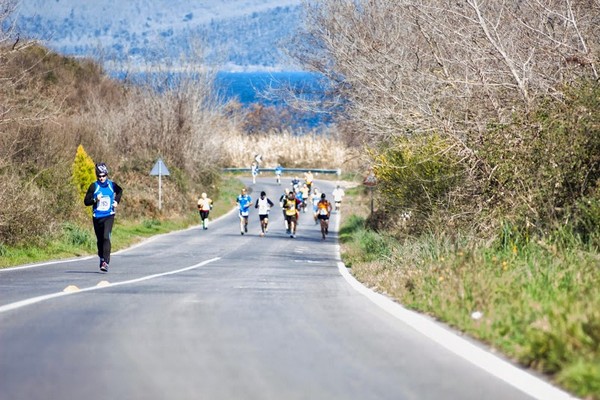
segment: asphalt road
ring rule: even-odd
[[[433,338],[432,332],[447,332],[442,328],[408,322],[363,293],[340,272],[336,225],[339,215],[333,215],[329,237],[325,242],[309,214],[302,214],[296,239],[286,236],[278,200],[282,188],[269,179],[259,179],[252,194],[253,200],[262,189],[275,203],[268,235],[260,238],[257,212],[250,213],[250,233],[240,236],[237,212],[212,222],[207,231],[197,228],[159,236],[113,256],[109,273],[100,273],[96,257],[0,271],[0,399],[352,399],[499,399],[568,398],[541,381],[544,392],[527,390],[535,384],[510,382],[510,374],[495,373],[492,362],[479,363],[463,351],[478,355],[479,345],[460,350],[449,344],[456,338],[451,332]],[[333,188],[331,181],[316,183],[329,194]]]

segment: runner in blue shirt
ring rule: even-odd
[[[281,183],[281,177],[283,170],[282,166],[278,164],[276,168],[275,169],[276,179],[278,184],[280,185]]]
[[[236,202],[238,204],[239,208],[240,225],[241,235],[248,232],[248,221],[249,209],[251,205],[252,201],[251,197],[247,193],[245,188],[243,188],[240,195],[237,197]]]
[[[116,209],[121,199],[122,193],[122,188],[114,182],[108,179],[108,169],[105,163],[99,163],[95,165],[95,173],[98,180],[91,184],[88,189],[84,198],[84,204],[87,206],[92,206],[93,224],[94,230],[97,240],[97,245],[98,255],[100,259],[100,271],[107,272],[109,267],[111,250],[111,235]]]
[[[295,192],[295,196],[299,203],[298,209],[302,211],[303,211],[303,207],[305,204],[303,198],[303,194],[301,190],[297,190],[299,191]],[[298,217],[299,219],[299,216]]]
[[[296,176],[291,180],[292,188],[293,192],[296,194],[299,190],[300,186],[299,188],[300,181],[298,177]]]
[[[259,172],[259,165],[255,162],[253,162],[251,166],[251,172],[253,180],[253,183],[256,183],[256,178]]]

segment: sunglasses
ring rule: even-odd
[[[100,178],[104,178],[108,176],[106,174],[102,174],[97,176]]]

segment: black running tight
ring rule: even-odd
[[[106,263],[110,263],[111,243],[110,239],[111,237],[111,233],[114,221],[114,215],[109,216],[101,218],[94,218],[93,221],[94,231],[96,236],[97,242],[98,256],[103,259]]]

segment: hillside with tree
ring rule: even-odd
[[[220,65],[222,69],[284,69],[293,68],[290,62],[278,48],[291,37],[300,24],[302,9],[300,0],[272,1],[245,1],[231,0],[215,2],[207,1],[171,1],[137,0],[120,3],[104,0],[91,3],[69,0],[48,2],[43,0],[20,0],[18,9],[14,15],[19,35],[42,41],[59,54],[101,59],[105,67],[110,64],[114,69],[133,68],[142,68],[149,64],[157,63],[170,64],[176,67],[181,54],[193,54],[196,46],[203,46],[205,63]]]

